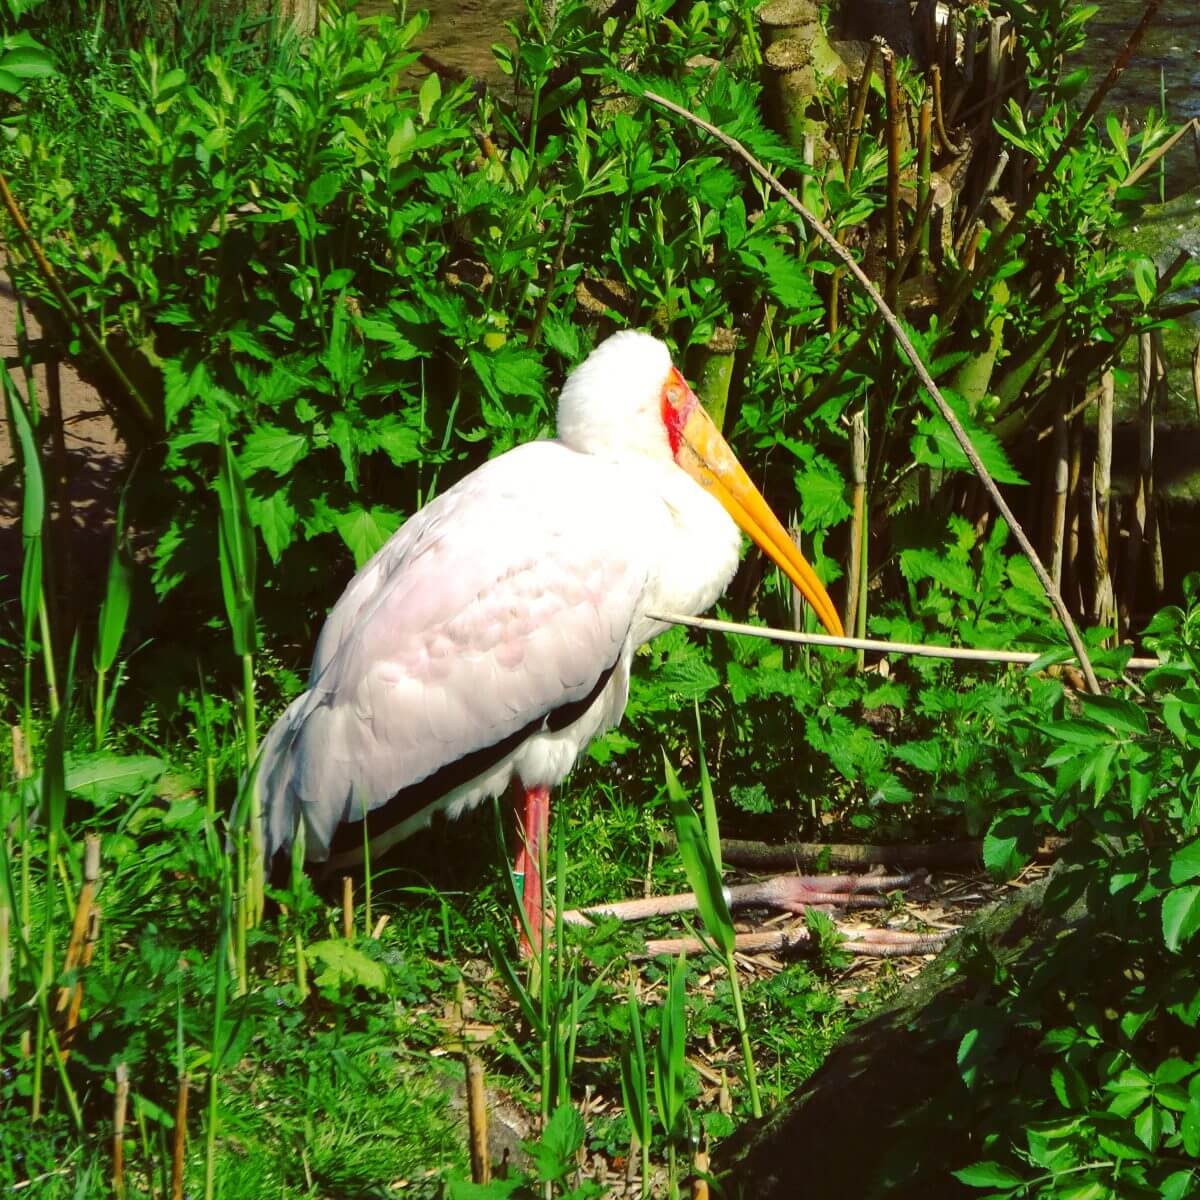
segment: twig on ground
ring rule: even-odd
[[[952,931],[923,934],[912,934],[894,930],[878,929],[848,934],[838,948],[850,954],[883,957],[934,954],[941,950],[952,935]],[[815,942],[806,928],[736,934],[735,951],[742,954],[780,953],[810,948]],[[640,957],[649,958],[670,955],[701,953],[709,947],[697,937],[648,940]]]
[[[982,839],[943,843],[894,845],[793,842],[774,845],[757,841],[738,839],[721,839],[721,853],[724,864],[752,869],[775,869],[819,862],[838,868],[863,868],[882,863],[898,867],[959,868],[973,869],[982,866]],[[1062,838],[1046,838],[1033,857],[1039,862],[1053,862],[1067,840]]]
[[[840,876],[819,876],[785,875],[725,888],[727,905],[732,909],[752,907],[768,907],[798,914],[810,907],[873,908],[887,907],[881,893],[905,888],[926,878],[924,871],[895,876],[846,875]],[[697,910],[698,902],[693,892],[676,895],[642,898],[591,906],[564,912],[562,918],[565,924],[584,925],[608,917],[631,921]]]

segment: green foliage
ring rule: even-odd
[[[1070,838],[1053,901],[1073,922],[1048,963],[1000,964],[968,946],[957,968],[1003,984],[1003,1004],[954,1014],[960,1050],[948,1119],[972,1112],[981,1161],[945,1164],[962,1182],[997,1195],[1185,1195],[1200,1145],[1196,986],[1188,970],[1200,927],[1200,681],[1196,595],[1150,628],[1164,662],[1139,693],[1120,683],[1121,654],[1097,655],[1111,693],[1077,698],[1052,671],[1062,644],[1028,564],[1010,555],[1004,526],[962,519],[965,459],[851,291],[831,328],[830,264],[791,213],[703,137],[637,102],[648,83],[736,135],[775,169],[795,173],[805,196],[857,252],[877,235],[886,203],[886,149],[869,122],[854,170],[810,170],[764,123],[746,4],[636,5],[604,22],[580,0],[530,7],[498,54],[519,102],[411,71],[423,22],[332,11],[304,49],[217,30],[171,39],[62,36],[51,76],[20,0],[0,0],[0,93],[23,92],[0,162],[75,304],[153,401],[150,421],[106,382],[124,436],[147,463],[129,489],[129,523],[146,542],[156,605],[142,613],[120,518],[93,658],[98,674],[94,737],[82,737],[76,709],[39,728],[27,674],[25,722],[41,773],[4,791],[2,875],[12,986],[0,1023],[0,1182],[19,1189],[79,1162],[74,1191],[102,1190],[108,1151],[72,1130],[105,1128],[114,1066],[131,1068],[130,1161],[165,1195],[177,1065],[206,1085],[204,1176],[230,1195],[363,1194],[423,1170],[462,1171],[458,1137],[430,1053],[444,1047],[437,1016],[464,959],[489,947],[506,990],[481,986],[477,1000],[497,1029],[487,1066],[546,1120],[528,1172],[455,1196],[592,1195],[570,1179],[580,1149],[680,1153],[698,1128],[727,1133],[735,1118],[700,1111],[688,1044],[735,1024],[775,1061],[769,1088],[778,1102],[814,1068],[845,1019],[818,963],[738,991],[735,973],[689,996],[685,965],[671,965],[662,1004],[640,1009],[591,964],[624,961],[629,948],[606,928],[565,936],[530,980],[511,961],[496,889],[440,878],[386,898],[405,917],[375,938],[335,937],[335,915],[299,870],[273,895],[285,915],[251,929],[244,831],[226,820],[255,730],[253,652],[271,705],[293,693],[316,617],[409,514],[486,457],[549,431],[553,385],[615,324],[654,328],[692,372],[719,326],[740,339],[726,426],[738,454],[835,587],[849,553],[846,425],[863,411],[869,434],[870,632],[902,640],[1036,648],[1038,672],[973,670],[917,659],[851,673],[849,655],[669,632],[638,656],[626,724],[593,749],[620,787],[581,772],[556,845],[556,912],[570,883],[600,900],[639,885],[696,887],[708,936],[729,956],[714,796],[735,801],[727,820],[823,835],[980,834],[996,875],[1016,873],[1049,831]],[[1117,340],[1161,321],[1153,264],[1113,244],[1142,197],[1123,182],[1168,134],[1158,120],[1088,132],[1035,204],[1026,227],[953,325],[909,311],[912,334],[994,475],[1015,488],[1029,474],[1014,437],[1029,415],[1060,407]],[[1088,14],[1062,4],[1012,4],[1040,109],[1003,115],[999,133],[1037,169],[1072,124],[1080,81],[1064,71]],[[50,1015],[88,833],[103,838],[105,940],[86,973],[85,1018],[65,1063],[52,1053],[62,1023]],[[25,480],[23,646],[54,663],[43,597],[41,435],[4,377]],[[699,756],[703,828],[668,766],[669,805],[683,860],[654,853],[665,824],[659,761],[693,762],[677,713],[704,700],[711,764]],[[730,612],[798,624],[789,585],[751,560],[731,591]],[[85,340],[27,260],[12,269],[62,349],[90,373]],[[115,720],[102,688],[132,630],[155,644]],[[241,713],[193,662],[228,658],[228,629],[245,668]],[[585,1125],[574,1106],[583,1078],[628,1108]],[[932,281],[944,290],[960,278],[952,248]],[[837,124],[848,96],[836,85],[821,101]],[[978,1115],[962,1099],[1017,1096]]]

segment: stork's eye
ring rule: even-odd
[[[665,398],[672,407],[678,408],[683,404],[685,397],[685,390],[677,383],[673,382],[668,384],[665,390]]]

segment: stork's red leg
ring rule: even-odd
[[[518,783],[516,787],[518,798],[518,846],[513,869],[522,895],[522,902],[529,929],[529,938],[518,919],[518,926],[521,930],[520,949],[523,956],[540,949],[544,922],[543,880],[541,869],[547,847],[550,810],[550,795],[548,787],[527,788]]]

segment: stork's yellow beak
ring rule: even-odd
[[[784,572],[812,607],[828,632],[835,636],[844,636],[842,624],[832,601],[823,585],[737,460],[731,449],[702,406],[675,372],[676,377],[664,398],[664,406],[670,402],[673,409],[672,445],[677,463],[718,500],[738,525]]]

